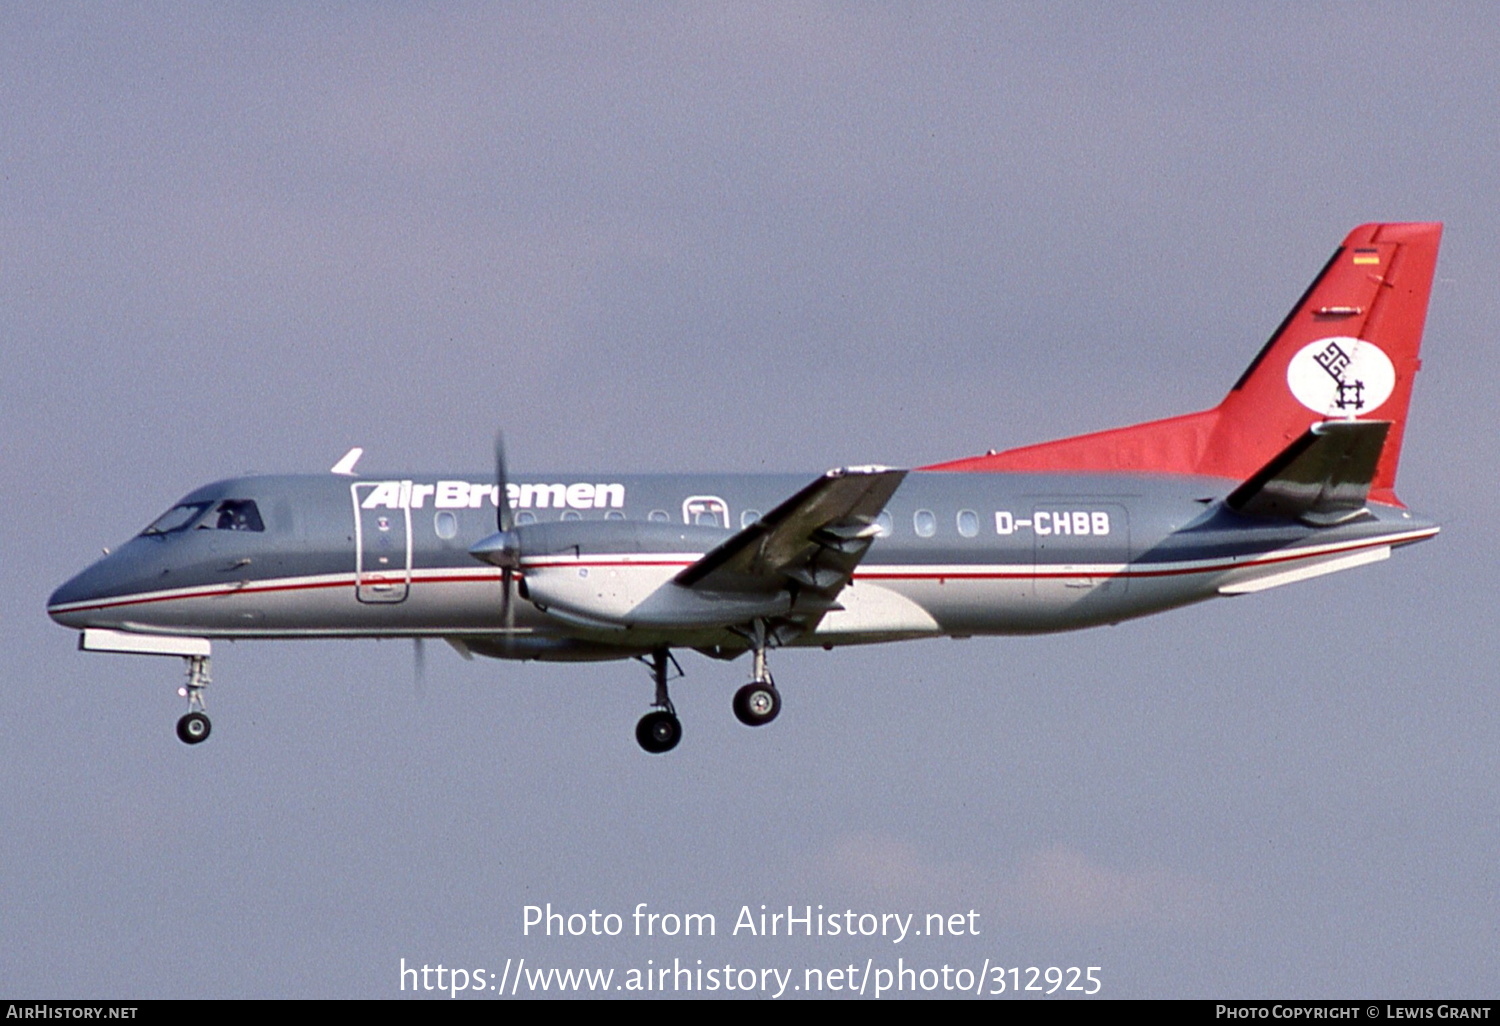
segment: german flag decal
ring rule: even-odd
[[[1378,266],[1380,262],[1379,254],[1377,249],[1372,247],[1366,248],[1356,248],[1353,252],[1353,264],[1358,265],[1373,265]]]

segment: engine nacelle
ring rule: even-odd
[[[736,593],[713,592],[679,586],[672,579],[684,568],[733,535],[724,529],[690,525],[597,522],[530,525],[517,529],[521,546],[521,568],[528,598],[542,610],[589,627],[621,630],[632,627],[716,627],[785,614],[792,608],[788,591]]]

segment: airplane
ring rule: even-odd
[[[848,466],[819,475],[535,474],[512,479],[498,438],[493,473],[357,475],[358,447],[324,474],[230,478],[192,491],[133,538],[56,589],[47,607],[55,622],[79,631],[83,650],[173,656],[186,660],[188,710],[176,727],[183,743],[200,744],[212,730],[204,700],[214,639],[441,638],[466,657],[554,661],[638,659],[649,668],[656,692],[635,733],[646,752],[667,753],[683,736],[667,685],[682,673],[673,652],[688,648],[721,660],[749,655],[749,680],[733,695],[732,712],[746,726],[765,726],[782,711],[767,652],[785,646],[839,646],[926,638],[1045,633],[1112,624],[1215,598],[1250,594],[1383,560],[1396,548],[1433,537],[1440,527],[1403,506],[1393,490],[1442,228],[1439,223],[1382,223],[1354,228],[1220,404],[1209,410],[920,467]]]

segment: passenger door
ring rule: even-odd
[[[410,589],[412,556],[409,502],[401,501],[398,509],[383,504],[366,509],[364,504],[378,488],[390,488],[391,482],[356,482],[351,485],[355,523],[356,577],[356,599],[364,603],[398,603],[405,600]]]

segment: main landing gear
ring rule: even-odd
[[[188,699],[188,712],[179,719],[176,726],[177,737],[184,743],[191,745],[199,744],[209,737],[211,730],[211,723],[206,713],[203,691],[210,682],[209,671],[209,656],[186,656],[188,683],[179,689],[179,695]]]
[[[667,648],[661,648],[639,659],[650,667],[656,687],[652,710],[637,723],[636,737],[642,748],[651,754],[662,754],[675,748],[681,739],[682,728],[668,693],[669,668],[674,669],[678,678],[684,674]],[[752,727],[763,726],[775,720],[781,709],[781,698],[766,663],[767,633],[763,621],[757,621],[745,635],[751,642],[753,650],[752,681],[738,689],[733,698],[733,711],[739,722]]]
[[[781,708],[781,699],[766,664],[764,629],[756,630],[752,682],[741,687],[734,696],[733,705],[734,715],[745,725],[754,727],[766,725],[776,718]]]
[[[636,734],[638,742],[645,751],[652,754],[662,754],[674,748],[681,741],[682,729],[668,693],[668,666],[675,668],[679,678],[683,673],[668,649],[664,648],[651,652],[650,664],[656,688],[653,704],[656,710],[647,714],[637,723]]]

